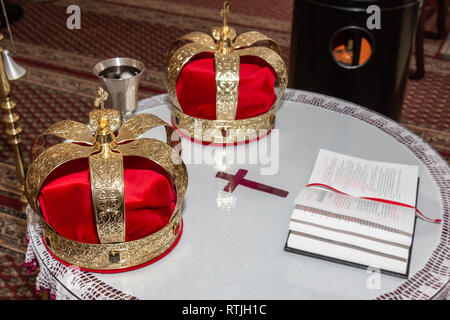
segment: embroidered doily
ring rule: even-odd
[[[37,215],[28,205],[27,209],[28,229],[28,245],[25,260],[25,264],[29,269],[38,266],[40,270],[36,279],[36,290],[39,291],[45,290],[49,292],[52,299],[63,300],[74,300],[79,299],[88,300],[128,300],[136,298],[112,287],[97,278],[93,273],[82,271],[76,268],[66,266],[52,257],[45,247],[42,240],[42,228]]]

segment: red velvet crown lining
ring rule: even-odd
[[[204,53],[193,58],[184,66],[179,75],[176,86],[177,96],[184,113],[198,118],[216,120],[216,99],[215,76],[214,53]],[[241,119],[258,116],[267,112],[276,100],[275,90],[274,89],[276,74],[270,65],[262,59],[255,56],[242,56],[240,64],[240,72],[238,102],[238,106],[236,115],[236,119]]]
[[[89,243],[99,243],[92,203],[88,159],[77,159],[60,166],[51,173],[44,183],[39,199],[42,213],[47,223],[53,227],[55,231],[64,237],[75,241]],[[126,242],[139,239],[155,232],[167,225],[175,206],[177,197],[174,185],[171,178],[165,170],[157,164],[150,160],[138,157],[124,157],[124,179],[125,201],[126,233]]]

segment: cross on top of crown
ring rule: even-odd
[[[95,106],[97,107],[101,107],[102,111],[104,108],[104,102],[107,100],[108,96],[108,92],[106,91],[101,87],[100,86],[97,90],[97,97],[94,103]]]
[[[227,1],[225,1],[224,4],[224,6],[220,13],[223,18],[223,22],[224,26],[227,26],[227,17],[229,13],[229,5]]]

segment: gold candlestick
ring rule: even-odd
[[[5,68],[2,53],[4,49],[0,47],[0,94],[1,108],[5,113],[1,120],[5,123],[5,132],[8,137],[9,135],[8,142],[12,148],[14,156],[16,168],[16,174],[20,184],[19,190],[21,191],[21,200],[23,204],[28,203],[24,195],[24,185],[26,169],[25,170],[21,149],[20,147],[21,141],[19,134],[23,130],[19,127],[18,122],[20,118],[18,114],[14,112],[16,104],[11,97],[11,87]],[[4,36],[0,34],[0,41]]]

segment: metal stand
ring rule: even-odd
[[[24,186],[26,170],[24,164],[21,149],[20,147],[21,141],[19,134],[21,133],[22,129],[17,125],[20,118],[14,111],[16,104],[11,97],[11,87],[5,69],[2,53],[3,49],[0,47],[0,93],[1,109],[5,112],[1,121],[5,123],[5,132],[9,137],[8,141],[12,148],[14,156],[16,168],[16,174],[20,184],[21,198],[21,202],[25,205],[27,201],[24,195]],[[0,34],[0,41],[4,36]]]

